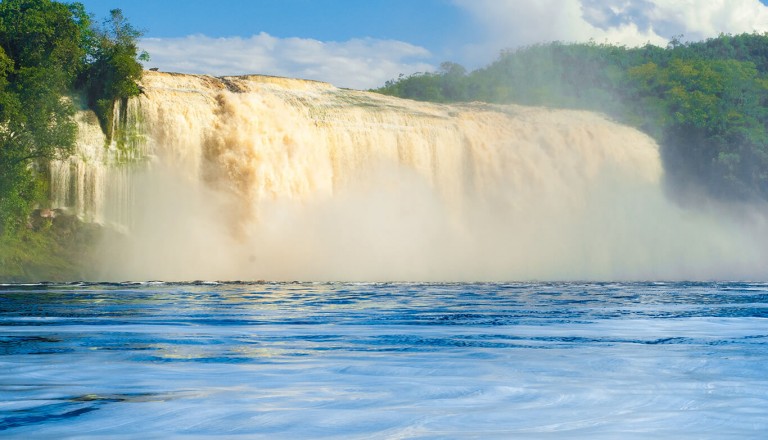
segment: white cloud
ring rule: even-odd
[[[493,58],[499,50],[550,41],[577,42],[592,39],[596,41],[623,44],[634,46],[648,43],[664,45],[674,36],[683,35],[685,40],[699,40],[716,36],[720,33],[768,32],[768,8],[758,0],[454,0],[455,4],[469,12],[487,33],[483,42],[468,48],[468,59],[480,60]]]
[[[409,74],[418,71],[431,71],[435,68],[425,61],[432,55],[424,48],[400,41],[367,38],[350,40],[342,42],[324,42],[311,39],[295,38],[276,38],[264,32],[247,38],[236,37],[214,38],[203,35],[194,35],[177,38],[146,38],[141,41],[142,48],[150,54],[151,60],[146,67],[157,67],[164,71],[218,75],[264,74],[326,81],[340,87],[364,89],[383,85],[385,81],[396,77],[401,73]]]

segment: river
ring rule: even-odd
[[[258,438],[676,438],[760,438],[768,428],[768,319],[768,283],[485,283],[481,284],[313,283],[156,283],[1,285],[0,292],[0,434],[6,438]]]

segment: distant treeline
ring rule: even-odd
[[[660,142],[667,178],[679,196],[684,197],[700,189],[720,199],[768,200],[768,46],[768,34],[722,35],[702,42],[683,43],[676,38],[665,48],[649,45],[637,48],[590,42],[580,44],[548,43],[502,52],[498,59],[488,66],[468,73],[461,65],[445,62],[438,73],[418,73],[389,81],[375,92],[411,99],[439,102],[482,101],[493,103],[513,103],[599,111],[648,133]]]

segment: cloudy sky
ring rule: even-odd
[[[328,81],[336,86],[365,89],[378,86],[400,74],[434,70],[443,61],[454,61],[473,69],[491,63],[502,49],[555,40],[569,42],[591,40],[630,45],[655,44],[664,46],[671,37],[682,35],[685,40],[699,40],[723,33],[768,32],[768,0],[215,0],[79,0],[98,18],[106,17],[110,9],[121,8],[131,23],[146,33],[141,45],[153,58],[146,66],[168,71],[222,75],[257,73]]]

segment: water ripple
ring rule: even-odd
[[[592,438],[758,438],[768,426],[763,413],[768,404],[768,382],[763,371],[768,359],[768,284],[758,283],[481,283],[463,284],[202,282],[186,283],[149,282],[0,285],[0,431],[9,438],[232,436],[251,438],[478,438],[543,437]]]

